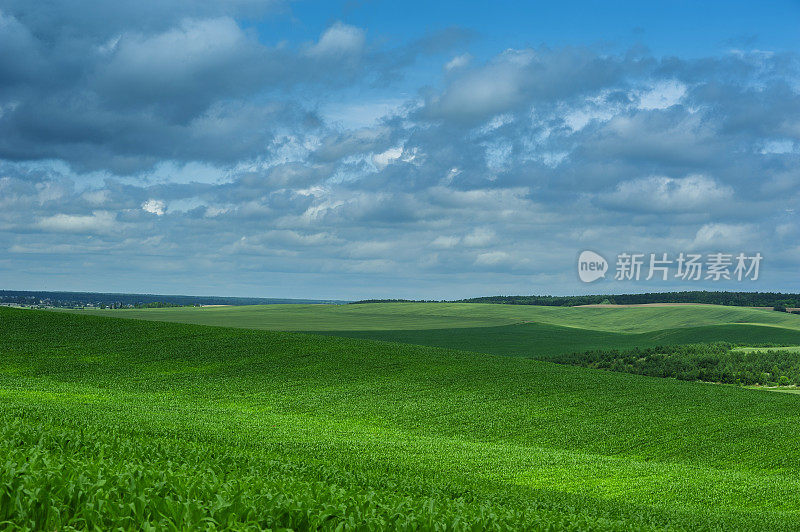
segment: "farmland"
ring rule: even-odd
[[[210,307],[182,307],[158,309],[86,310],[78,312],[119,317],[274,330],[308,331],[385,330],[408,330],[508,325],[532,322],[567,327],[624,333],[634,333],[694,326],[729,324],[757,324],[800,330],[800,316],[760,309],[706,305],[622,307],[559,307],[465,303],[371,303],[344,305],[265,305]]]
[[[800,435],[794,430],[800,418],[796,396],[595,370],[526,359],[349,338],[99,317],[67,313],[0,309],[0,445],[4,458],[0,466],[0,521],[30,528],[183,528],[221,526],[235,528],[431,528],[474,529],[495,528],[628,529],[667,528],[796,529],[800,524]]]
[[[722,341],[754,345],[763,344],[800,345],[800,316],[759,309],[705,305],[601,308],[455,303],[390,303],[385,304],[331,305],[278,305],[206,308],[181,308],[134,310],[85,310],[76,312],[128,318],[273,330],[296,331],[460,349],[494,354],[544,358],[559,354],[598,349],[621,349],[664,345]]]

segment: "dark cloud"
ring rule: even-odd
[[[250,18],[281,12],[287,8],[287,2],[280,0],[227,0],[223,2],[187,0],[120,0],[113,2],[101,0],[78,0],[67,2],[56,0],[44,0],[33,2],[26,0],[3,0],[0,4],[0,9],[12,15],[28,28],[46,45],[54,45],[64,40],[105,39],[126,31],[160,32],[187,18],[208,18],[227,16]]]
[[[0,46],[11,52],[0,57],[0,157],[11,160],[62,159],[79,169],[134,173],[151,167],[162,160],[230,162],[267,155],[275,135],[308,134],[321,122],[306,102],[322,86],[328,91],[346,88],[366,77],[375,80],[412,62],[417,55],[439,52],[464,41],[466,33],[452,28],[395,50],[383,49],[367,42],[365,30],[337,22],[326,28],[315,42],[269,46],[260,42],[254,33],[244,28],[233,16],[252,12],[260,2],[209,3],[155,2],[152,16],[143,5],[122,2],[112,17],[105,2],[84,2],[68,10],[58,1],[47,7],[25,3],[0,3]],[[329,140],[330,158],[347,147]]]

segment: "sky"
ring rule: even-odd
[[[578,294],[683,290],[800,291],[800,2],[441,2],[232,0],[225,2],[186,0],[56,1],[0,0],[0,290],[55,290],[336,299],[392,298],[451,299],[500,294]],[[605,275],[586,283],[577,260],[587,249],[607,261]],[[679,256],[698,256],[705,269],[697,280],[679,272]],[[625,255],[642,256],[642,276],[623,275]],[[710,274],[721,253],[728,278]],[[648,272],[654,258],[667,260],[666,271]],[[737,257],[749,266],[737,279]]]

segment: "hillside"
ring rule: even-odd
[[[768,310],[710,305],[696,305],[653,307],[559,307],[524,305],[504,305],[461,303],[375,303],[354,305],[256,305],[233,307],[96,310],[82,310],[77,312],[108,316],[273,330],[315,331],[368,330],[409,330],[507,325],[525,323],[537,323],[610,332],[637,333],[683,327],[731,324],[758,324],[800,330],[800,316]]]
[[[317,334],[387,341],[455,349],[500,355],[526,357],[547,360],[557,355],[592,350],[641,348],[671,345],[716,342],[727,342],[746,345],[773,344],[780,345],[800,345],[800,331],[790,328],[744,324],[724,324],[695,327],[681,327],[637,333],[620,333],[544,324],[523,324],[489,327],[405,330],[329,331],[318,331]]]
[[[379,303],[338,306],[304,305],[274,305],[235,307],[84,311],[75,312],[118,317],[260,329],[299,331],[462,349],[486,353],[545,358],[554,354],[593,349],[643,347],[670,344],[723,341],[751,344],[800,344],[800,316],[767,310],[709,305],[695,305],[660,307],[622,307],[612,308],[477,304],[467,303]]]
[[[73,525],[141,527],[145,522],[184,528],[200,524],[303,528],[354,523],[411,528],[449,526],[597,529],[685,527],[796,529],[800,470],[799,397],[585,369],[518,358],[482,356],[451,350],[322,336],[105,318],[64,313],[0,309],[0,452],[9,457],[0,468],[0,522],[35,492],[35,503],[23,503],[28,518],[41,529]]]

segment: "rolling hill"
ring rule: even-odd
[[[110,318],[52,312],[0,309],[0,454],[0,521],[41,528],[142,528],[146,525],[180,528],[207,526],[334,529],[338,527],[483,529],[488,528],[627,529],[704,528],[780,530],[800,527],[800,448],[798,396],[592,370],[539,361],[359,339]]]
[[[590,307],[560,307],[463,303],[377,303],[339,306],[317,305],[274,305],[234,307],[75,311],[82,313],[141,319],[273,330],[300,331],[462,349],[486,353],[543,358],[556,354],[593,349],[639,347],[674,344],[721,341],[750,344],[800,344],[800,316],[760,309],[707,305],[657,306],[604,308]]]

